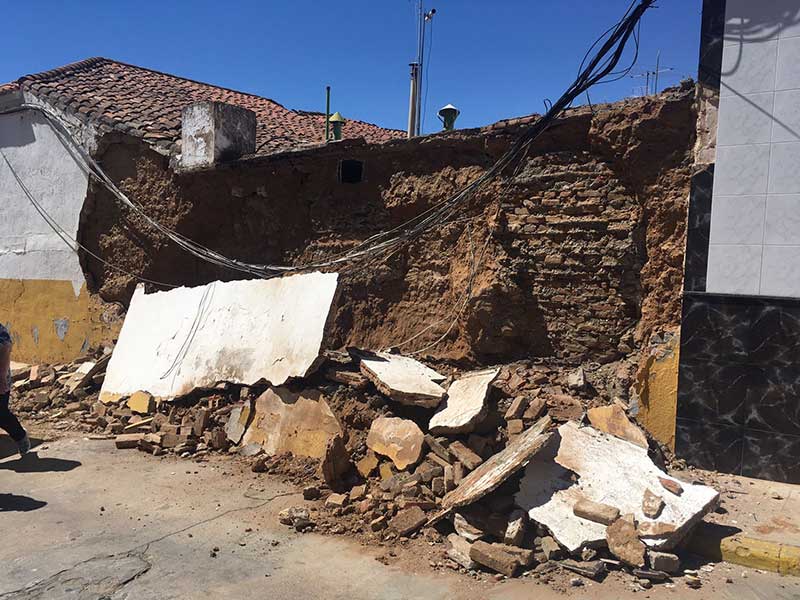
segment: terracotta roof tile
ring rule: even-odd
[[[273,100],[99,57],[89,59],[37,74],[24,76],[16,82],[0,85],[0,93],[17,86],[71,109],[87,120],[96,119],[150,140],[176,142],[180,137],[180,117],[184,107],[196,101],[222,101],[247,108],[255,112],[257,117],[256,154],[264,155],[306,148],[322,144],[324,134],[324,114],[288,109]],[[370,143],[379,143],[402,137],[402,131],[388,129],[356,120],[348,120],[344,128],[344,138],[363,138]]]

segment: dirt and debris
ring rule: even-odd
[[[603,581],[612,571],[642,588],[682,577],[680,549],[667,553],[654,543],[689,528],[669,512],[671,503],[691,500],[695,486],[661,474],[632,495],[636,510],[613,495],[601,498],[584,494],[565,518],[598,526],[601,538],[571,546],[559,542],[559,528],[551,529],[519,495],[529,476],[523,467],[549,461],[562,469],[566,488],[590,476],[578,464],[569,469],[556,465],[556,453],[547,454],[554,440],[568,440],[573,430],[599,444],[616,444],[647,459],[647,448],[588,427],[586,411],[610,404],[597,390],[597,369],[588,364],[577,373],[571,365],[522,362],[489,370],[473,395],[471,414],[480,413],[468,430],[454,433],[431,432],[431,419],[442,407],[402,404],[362,375],[359,353],[324,354],[324,362],[315,374],[274,387],[262,382],[251,386],[222,383],[167,400],[137,393],[105,404],[97,400],[109,347],[70,363],[16,371],[14,384],[21,412],[44,427],[115,439],[120,451],[138,450],[156,456],[176,456],[187,460],[206,461],[212,453],[248,464],[253,477],[268,473],[298,486],[304,503],[286,508],[278,520],[297,531],[353,536],[367,545],[402,548],[416,539],[441,553],[436,565],[476,576],[533,577],[553,585],[573,586],[573,581]],[[474,374],[448,370],[443,391]],[[566,396],[579,407],[562,426]],[[625,427],[612,431],[627,438],[635,425],[623,412]],[[592,459],[602,462],[609,459],[599,450]],[[387,562],[395,559],[390,551],[382,555]],[[509,426],[517,420],[522,424],[519,431]],[[41,382],[51,372],[50,385]],[[79,372],[82,384],[74,386]]]

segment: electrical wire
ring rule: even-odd
[[[366,266],[376,260],[385,259],[429,231],[451,221],[454,216],[461,216],[465,205],[479,189],[499,176],[506,168],[527,151],[531,144],[569,107],[576,97],[614,73],[629,39],[633,36],[638,49],[638,24],[642,16],[655,0],[639,0],[638,5],[629,7],[622,19],[602,35],[591,48],[601,47],[587,63],[588,51],[584,58],[579,76],[552,105],[549,110],[527,129],[495,163],[482,174],[453,195],[394,228],[372,235],[348,250],[334,255],[325,260],[296,265],[271,265],[252,263],[227,257],[163,225],[148,215],[142,206],[125,195],[75,139],[74,135],[63,125],[58,117],[42,106],[27,104],[17,108],[41,111],[59,134],[59,139],[73,150],[72,154],[87,172],[109,190],[119,202],[131,212],[139,216],[152,228],[192,255],[211,264],[263,278],[268,278],[290,273],[336,268],[344,271]]]

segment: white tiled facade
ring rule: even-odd
[[[793,297],[800,298],[800,0],[728,0],[722,65],[715,168],[706,292]]]

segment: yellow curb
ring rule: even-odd
[[[717,562],[721,561],[761,570],[775,572],[785,575],[800,576],[800,547],[792,545],[752,538],[732,532],[732,528],[708,523],[702,523],[687,544],[686,549],[696,554]]]

